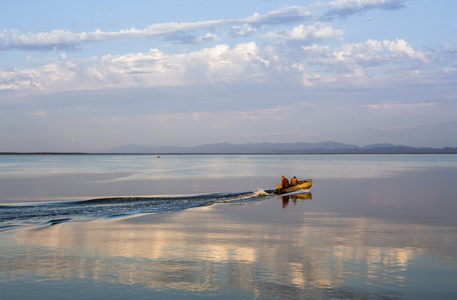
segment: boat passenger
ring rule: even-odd
[[[282,176],[282,184],[281,182],[282,188],[288,188],[290,185],[289,181],[286,177],[285,179],[285,176]]]
[[[295,175],[291,180],[290,183],[291,186],[294,186],[298,184],[298,180]]]

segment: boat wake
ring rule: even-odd
[[[195,207],[208,206],[217,203],[244,203],[260,201],[264,200],[269,194],[262,190],[234,193],[218,193],[197,195],[179,196],[164,196],[118,197],[100,198],[82,201],[78,201],[51,203],[45,203],[22,205],[8,205],[0,206],[0,231],[11,229],[22,225],[45,224],[55,225],[64,222],[76,220],[87,220],[101,218],[109,218],[126,216],[145,213],[162,213],[182,210]]]

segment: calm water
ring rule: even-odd
[[[100,197],[119,196],[167,195],[184,194],[196,194],[212,192],[240,192],[259,188],[268,189],[274,188],[283,174],[290,178],[295,175],[301,178],[313,177],[318,184],[321,180],[338,179],[348,179],[387,178],[405,171],[415,171],[419,172],[432,168],[457,167],[457,156],[453,155],[208,155],[177,155],[160,157],[143,155],[121,156],[92,155],[34,156],[0,156],[0,203],[18,203],[44,201],[87,200]]]
[[[455,299],[457,295],[457,183],[457,155],[275,155],[143,156],[95,156],[0,156],[0,288],[2,299],[37,298],[57,299],[68,298],[171,298],[344,299]],[[279,181],[281,175],[315,179],[310,193],[278,197],[266,195]]]

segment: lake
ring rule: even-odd
[[[190,299],[194,298],[289,299],[453,299],[457,297],[457,217],[457,184],[457,155],[164,155],[160,157],[147,155],[0,155],[0,287],[3,299],[37,298],[58,299],[86,298]],[[314,179],[311,190],[284,196],[268,195],[283,176]]]

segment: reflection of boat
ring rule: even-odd
[[[312,200],[312,195],[309,191],[308,193],[296,194],[290,195],[290,197],[294,200],[300,199],[305,200]]]
[[[304,189],[308,189],[311,188],[313,179],[307,179],[303,181],[298,182],[300,183],[299,184],[285,188],[278,190],[280,189],[276,189],[273,193],[274,194],[283,194],[292,192]]]
[[[282,200],[282,206],[284,210],[292,198],[294,205],[296,204],[298,199],[303,200],[312,200],[312,195],[310,192],[307,192],[303,193],[297,194],[278,196],[277,198],[280,200]]]

